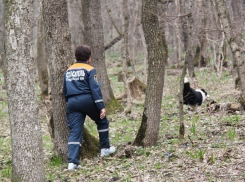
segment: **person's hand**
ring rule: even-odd
[[[100,110],[100,118],[103,119],[104,119],[106,115],[106,111],[104,107],[103,109]]]

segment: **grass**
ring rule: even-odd
[[[234,128],[230,129],[228,129],[228,138],[233,141],[235,140],[236,134],[236,129]]]
[[[141,177],[143,181],[158,181],[163,178],[166,181],[200,180],[201,181],[227,181],[235,179],[234,174],[240,174],[235,178],[243,180],[245,176],[238,171],[232,164],[238,163],[237,159],[232,156],[240,156],[239,159],[244,160],[240,144],[244,142],[244,132],[245,116],[240,114],[228,113],[208,113],[206,109],[208,102],[204,104],[198,114],[187,114],[185,106],[185,140],[178,140],[179,126],[178,94],[179,84],[179,78],[176,76],[170,76],[166,75],[161,110],[161,119],[157,146],[144,148],[138,146],[132,158],[119,158],[113,157],[102,160],[98,158],[81,160],[82,169],[74,172],[65,171],[67,164],[63,163],[62,160],[54,155],[53,146],[50,136],[47,130],[48,121],[44,116],[41,121],[43,128],[43,138],[45,158],[46,177],[47,181],[78,181],[82,179],[89,181],[108,181],[115,179],[122,181],[139,181]],[[141,118],[143,110],[143,105],[133,105],[131,115],[126,116],[121,113],[108,116],[110,123],[110,140],[112,144],[116,146],[127,145],[128,142],[133,142],[136,136],[141,123]],[[224,71],[219,81],[214,72],[207,69],[196,69],[196,75],[199,87],[205,88],[213,100],[222,103],[236,103],[237,95],[233,95],[235,92],[231,89],[233,85],[233,81],[228,71]],[[10,181],[11,177],[12,164],[11,155],[11,143],[8,116],[7,103],[6,99],[0,102],[0,115],[1,119],[0,126],[0,180]],[[109,74],[112,88],[116,96],[124,91],[123,83],[117,81],[117,76]],[[95,123],[87,118],[85,124],[93,135],[98,137],[97,127]],[[232,148],[230,157],[222,158],[225,153],[230,148]],[[110,73],[121,69],[112,67],[107,71]],[[6,91],[0,90],[1,96],[6,98]],[[222,172],[225,164],[227,170]],[[194,177],[199,175],[199,179]],[[195,170],[200,168],[204,170]]]

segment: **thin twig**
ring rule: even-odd
[[[194,144],[189,135],[188,136],[188,137],[194,147]]]

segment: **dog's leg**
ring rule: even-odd
[[[200,107],[197,106],[197,108],[196,112],[198,113],[200,111]]]
[[[193,108],[194,113],[197,113],[198,111],[198,106],[196,105],[194,105]]]

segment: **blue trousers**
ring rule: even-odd
[[[100,119],[100,111],[97,107],[91,94],[83,94],[81,95],[73,96],[68,99],[67,108],[67,112],[66,114],[67,118],[68,126],[70,130],[69,132],[68,145],[68,163],[80,164],[79,163],[79,154],[82,141],[82,137],[84,122],[87,114],[97,125],[97,127],[99,134],[99,139],[101,147],[102,148],[110,148],[109,137],[109,122],[107,118]]]

